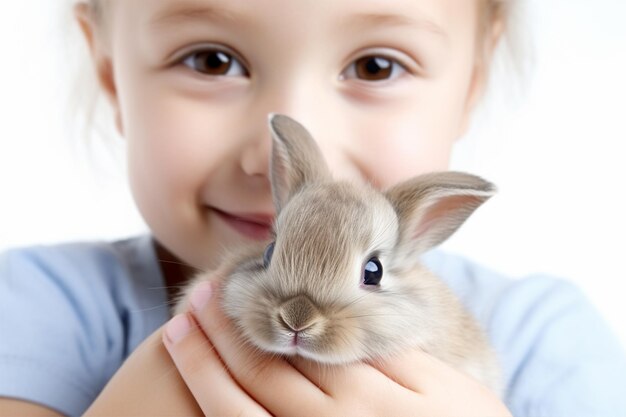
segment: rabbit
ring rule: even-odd
[[[230,273],[221,281],[220,302],[225,313],[233,322],[245,341],[264,351],[287,355],[298,355],[323,364],[341,364],[390,356],[412,347],[417,347],[480,381],[495,392],[500,391],[500,372],[497,358],[478,324],[444,283],[419,262],[420,254],[444,241],[484,202],[496,193],[494,185],[476,176],[459,172],[440,172],[417,176],[382,192],[366,184],[334,180],[315,141],[303,126],[287,116],[272,114],[268,118],[273,140],[269,173],[276,214],[271,241],[255,245],[229,257]],[[203,272],[190,284],[178,305],[177,311],[187,310],[187,299],[195,284],[211,276]]]

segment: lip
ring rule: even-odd
[[[228,225],[243,236],[256,240],[265,240],[269,238],[273,217],[274,216],[262,213],[233,213],[224,211],[213,207],[209,207],[216,215]]]

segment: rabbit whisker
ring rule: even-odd
[[[198,273],[203,273],[208,272],[204,270],[193,266],[187,263],[178,261],[167,260],[159,258],[158,257],[158,262],[161,263],[173,264],[186,267],[194,270]]]

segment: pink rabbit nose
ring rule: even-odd
[[[318,310],[310,299],[303,295],[299,295],[283,303],[279,308],[279,317],[285,327],[289,330],[297,332],[304,330],[311,327],[320,320],[321,316]]]

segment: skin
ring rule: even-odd
[[[114,110],[119,131],[127,141],[130,182],[134,198],[156,241],[168,286],[183,282],[193,268],[217,269],[223,251],[251,240],[217,215],[214,208],[230,212],[274,215],[267,171],[271,143],[266,120],[269,112],[284,113],[301,122],[314,135],[335,177],[369,182],[382,189],[421,173],[447,169],[452,146],[467,127],[474,106],[482,90],[486,70],[477,52],[484,45],[477,43],[478,6],[473,2],[462,0],[254,0],[196,0],[191,3],[198,7],[215,7],[214,12],[157,19],[169,8],[190,2],[161,0],[137,1],[108,0],[104,19],[95,20],[86,7],[78,6],[75,13],[88,42],[99,80]],[[417,350],[380,364],[357,364],[326,371],[301,360],[290,361],[251,353],[235,342],[234,330],[207,296],[212,290],[194,294],[196,310],[172,319],[165,332],[159,329],[131,355],[86,414],[92,415],[416,415],[510,415],[498,398],[473,380]],[[187,54],[215,47],[239,60],[224,75],[205,74]],[[375,82],[361,59],[368,56],[394,66],[390,76]],[[33,413],[32,405],[13,400],[0,402],[13,415]],[[172,260],[190,268],[171,266]]]
[[[198,5],[223,3],[230,11],[244,15],[236,22],[186,18],[153,23],[157,15],[178,2],[157,0],[128,2],[109,1],[106,34],[93,40],[95,57],[105,89],[116,113],[119,129],[127,141],[130,183],[137,205],[158,241],[184,263],[207,269],[217,268],[224,247],[235,247],[247,240],[223,223],[207,206],[229,211],[242,211],[272,215],[274,211],[267,177],[270,141],[266,115],[271,112],[287,114],[305,125],[317,140],[336,177],[370,181],[382,189],[419,173],[447,169],[452,144],[463,133],[482,82],[480,70],[476,68],[475,24],[478,10],[473,2],[420,0],[315,2],[263,0],[252,3],[244,1],[194,1]],[[209,43],[238,54],[247,73],[234,67],[227,76],[208,76],[175,61],[191,49],[206,47]],[[374,54],[393,57],[408,70],[396,65],[394,79],[376,83],[350,75],[355,59]],[[388,13],[430,22],[397,27],[381,19],[351,29],[343,23],[357,11],[364,13]],[[432,25],[440,26],[445,34],[438,34]]]

